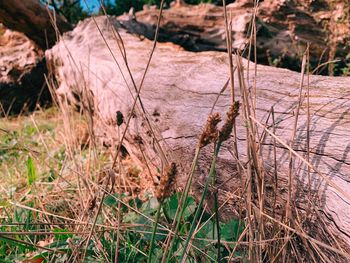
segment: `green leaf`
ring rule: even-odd
[[[129,202],[129,205],[132,207],[137,207],[139,210],[142,206],[143,202],[137,197],[133,199],[132,198]]]
[[[50,169],[48,178],[48,182],[52,182],[56,179],[56,175],[54,170],[52,169]]]
[[[216,233],[215,232],[215,227],[212,221],[210,221],[203,224],[200,227],[200,229],[197,234],[196,237],[208,239],[216,239],[217,237]]]
[[[111,195],[109,195],[105,197],[104,200],[104,204],[108,206],[113,207],[117,206],[118,201],[115,196]]]
[[[242,233],[244,230],[244,224],[242,221],[235,219],[233,219],[223,225],[221,229],[221,235],[223,240],[230,241],[237,241],[239,237]]]
[[[167,215],[169,216],[172,221],[174,218],[179,205],[179,198],[181,198],[181,193],[177,193],[173,195],[168,199],[168,201],[163,205],[163,209],[166,210]],[[186,220],[195,212],[196,206],[197,206],[193,197],[187,197],[187,199],[185,205],[185,210],[183,214],[185,220]]]
[[[158,200],[154,197],[153,197],[147,201],[148,202],[143,203],[140,209],[143,214],[148,215],[153,215],[157,210],[159,204]]]
[[[123,223],[134,223],[138,220],[140,216],[134,212],[130,212],[126,214],[123,217]]]
[[[62,232],[69,232],[69,230],[65,229],[56,228],[54,229],[53,230],[54,233],[58,233],[60,234],[55,234],[55,236],[56,240],[65,241],[69,238],[73,237],[73,234],[62,234]]]
[[[29,155],[27,163],[27,173],[28,181],[28,185],[32,185],[36,180],[37,179],[36,176],[36,172],[33,162],[32,158]]]

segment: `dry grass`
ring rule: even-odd
[[[152,180],[126,156],[122,154],[122,144],[131,116],[126,119],[126,127],[123,133],[118,130],[120,140],[109,145],[112,138],[98,139],[94,133],[94,120],[88,96],[80,97],[86,107],[77,112],[69,105],[67,98],[54,98],[57,108],[14,119],[2,119],[0,125],[2,143],[0,149],[0,169],[2,198],[1,215],[10,226],[4,224],[0,237],[7,242],[17,242],[35,249],[23,255],[13,252],[17,256],[28,258],[38,257],[50,261],[79,262],[97,260],[111,262],[118,258],[128,262],[144,262],[152,256],[163,262],[193,262],[197,261],[248,262],[339,262],[350,258],[337,242],[336,237],[331,236],[322,222],[317,225],[313,225],[319,218],[316,201],[309,195],[310,211],[304,212],[294,205],[291,195],[296,171],[290,168],[287,198],[285,204],[275,200],[282,198],[277,194],[278,174],[269,174],[264,166],[264,158],[261,154],[264,136],[273,136],[276,141],[283,143],[269,128],[274,127],[273,108],[271,112],[271,126],[262,123],[255,119],[255,93],[248,92],[240,55],[229,52],[232,104],[239,99],[241,103],[241,116],[246,124],[247,162],[240,159],[235,141],[234,148],[238,172],[241,177],[241,192],[234,197],[242,200],[240,209],[242,220],[238,223],[236,240],[220,240],[220,236],[226,235],[220,227],[217,203],[214,213],[206,215],[202,200],[198,206],[193,205],[192,215],[187,218],[189,204],[188,197],[192,177],[190,176],[185,191],[174,207],[167,211],[164,200],[170,193],[157,193],[160,203],[153,196],[155,187]],[[215,160],[220,149],[216,127],[210,127],[210,138],[204,143],[217,145],[210,171],[215,174]],[[132,109],[143,100],[139,95],[156,45],[155,41],[140,87],[133,83],[136,94]],[[291,150],[295,135],[292,134],[290,144],[285,146],[290,150],[290,163],[296,159],[304,161],[313,170],[307,159]],[[253,48],[255,41],[255,24],[252,20],[249,52],[256,54]],[[195,236],[212,223],[216,224],[205,238]],[[234,73],[238,78],[240,98],[234,95]],[[273,194],[267,194],[266,184],[267,180],[276,185]],[[215,177],[210,176],[206,186],[216,188]],[[226,22],[227,43],[230,47],[230,24]],[[193,176],[201,146],[194,158],[191,175]],[[322,227],[323,231],[316,237],[312,235],[315,227]],[[123,42],[116,30],[115,35],[118,44]],[[302,72],[300,91],[302,95],[304,71]],[[54,93],[54,82],[49,82],[50,87]],[[23,221],[23,215],[30,215],[29,219]],[[298,114],[296,114],[295,130],[298,124]],[[120,54],[126,54],[120,44]],[[20,227],[26,223],[26,232]],[[28,162],[29,158],[33,160],[33,166]],[[161,210],[165,219],[161,221]],[[141,239],[153,241],[144,243]],[[131,70],[127,71],[132,79]],[[225,249],[226,255],[220,252]],[[231,122],[230,128],[235,129]],[[228,16],[224,9],[226,20]]]

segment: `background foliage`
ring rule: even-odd
[[[44,3],[47,4],[53,8],[58,13],[65,17],[70,23],[76,23],[80,20],[84,19],[89,15],[89,11],[86,11],[84,7],[84,0],[80,1],[76,0],[40,0]],[[144,5],[155,5],[160,6],[161,0],[104,0],[103,2],[108,14],[113,15],[120,15],[124,13],[129,11],[132,6],[136,11],[142,10]],[[222,0],[185,0],[186,3],[191,4],[209,3],[218,4],[218,5],[222,4]],[[165,0],[165,8],[170,7],[170,3],[175,0]],[[226,3],[234,2],[234,0],[227,0]],[[99,10],[100,14],[103,11]],[[88,0],[85,1],[89,2]]]
[[[161,0],[105,0],[105,4],[107,8],[109,14],[118,15],[120,15],[124,13],[129,11],[131,7],[135,7],[135,11],[142,10],[144,4],[153,5],[155,5],[160,6]],[[222,4],[222,0],[185,0],[186,3],[190,4],[211,3],[219,5]],[[169,7],[171,2],[175,1],[173,0],[165,0],[165,7]],[[229,0],[225,2],[228,3],[234,2],[234,0]]]

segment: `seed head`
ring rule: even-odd
[[[201,148],[206,146],[207,145],[212,142],[214,142],[218,139],[219,133],[218,128],[217,130],[217,125],[221,120],[219,113],[215,113],[210,115],[209,116],[203,132],[200,137],[199,143],[199,147]]]
[[[233,127],[235,118],[239,115],[239,109],[240,105],[238,101],[235,101],[233,105],[231,105],[227,113],[227,118],[224,124],[220,130],[219,133],[219,139],[218,137],[219,142],[222,142],[228,140],[232,131]]]
[[[122,125],[124,121],[124,117],[121,111],[118,110],[116,113],[116,118],[117,126],[121,126]]]
[[[160,183],[157,190],[156,191],[155,196],[156,196],[158,200],[162,201],[166,198],[170,196],[171,196],[174,187],[175,177],[177,173],[177,168],[175,163],[171,163],[170,165],[165,168],[164,173],[160,179]]]

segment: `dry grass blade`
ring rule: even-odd
[[[106,196],[106,192],[104,191],[103,191],[100,203],[97,210],[92,226],[88,236],[85,242],[86,242],[85,248],[84,248],[82,257],[83,261],[85,259],[85,255],[89,244],[89,242],[91,238],[94,233],[94,229],[97,223],[97,220],[102,208],[105,196]],[[110,172],[106,180],[105,188],[106,190],[111,180],[111,174]]]
[[[307,51],[308,50],[306,50],[303,55],[302,62],[302,66],[300,78],[299,88],[299,92],[297,108],[296,107],[294,125],[289,143],[290,147],[293,148],[294,144],[295,138],[297,131],[298,122],[300,110],[302,103],[303,97],[302,99],[303,91],[304,79],[307,59],[306,55]],[[293,155],[290,151],[289,154],[289,159],[288,182],[288,197],[287,199],[285,220],[288,225],[291,225],[292,218],[291,205],[293,188],[292,190],[294,167],[293,159]],[[284,246],[283,255],[283,257],[286,257],[287,251],[287,242]],[[289,240],[289,231],[287,234],[287,240]]]
[[[317,170],[317,168],[315,167],[303,157],[293,149],[286,143],[279,138],[273,133],[264,125],[253,117],[254,116],[249,116],[254,122],[262,128],[277,141],[295,156],[305,163],[308,167],[314,171],[331,186],[335,188],[335,189],[340,195],[344,197],[349,201],[350,201],[350,194],[345,191],[326,176]]]
[[[34,244],[24,241],[13,238],[8,237],[3,235],[0,235],[1,238],[7,240],[14,242],[23,244],[30,247],[33,247],[44,250],[45,251],[49,251],[54,253],[65,254],[67,253],[64,251],[53,249],[49,248]]]
[[[164,164],[165,165],[169,164],[165,154],[156,137],[155,134],[154,130],[148,118],[147,117],[145,110],[143,107],[140,96],[141,90],[152,59],[154,52],[156,48],[160,27],[160,23],[162,15],[164,3],[164,0],[162,0],[160,4],[160,8],[156,27],[153,45],[147,63],[146,67],[142,76],[142,78],[138,90],[135,83],[128,65],[127,61],[125,59],[125,63],[127,67],[128,71],[133,83],[134,87],[137,92],[136,97],[131,108],[131,112],[134,112],[136,106],[137,100],[139,100],[141,105],[141,107],[145,115],[145,118],[150,129],[152,133],[155,138],[155,141],[161,156],[160,156]],[[113,161],[112,168],[114,168],[116,164],[120,149],[121,146],[124,140],[127,130],[130,124],[130,120],[132,119],[132,115],[131,113],[127,120],[125,130],[120,140],[120,145],[119,143],[118,148]]]
[[[233,105],[235,102],[235,94],[234,77],[234,73],[236,69],[233,64],[232,51],[232,28],[229,26],[232,25],[228,23],[228,18],[226,6],[226,1],[224,0],[222,1],[223,7],[223,11],[225,24],[226,42],[227,52],[229,64],[229,70],[230,74],[229,79],[230,80],[231,102]],[[239,157],[237,141],[237,131],[235,121],[233,124],[233,134],[234,136],[233,141],[233,145],[235,156],[238,161]],[[237,170],[241,170],[238,164],[237,166]]]
[[[107,262],[156,262],[162,257],[162,262],[236,261],[265,262],[301,262],[305,260],[327,262],[350,258],[340,237],[333,233],[347,232],[344,228],[347,217],[339,212],[341,205],[328,208],[328,198],[336,195],[350,203],[350,195],[345,186],[337,183],[344,170],[324,169],[312,159],[321,155],[314,145],[315,141],[325,148],[335,137],[318,140],[323,134],[319,126],[315,132],[313,124],[324,123],[321,117],[315,123],[319,91],[327,88],[328,78],[317,87],[309,80],[309,46],[303,57],[301,75],[257,65],[257,31],[265,26],[259,22],[258,0],[251,1],[246,19],[252,20],[247,31],[245,45],[234,51],[235,23],[225,0],[222,8],[210,6],[222,13],[225,27],[219,34],[226,34],[227,53],[191,53],[166,44],[157,50],[164,0],[162,1],[158,12],[153,42],[124,32],[134,20],[123,23],[107,15],[107,10],[100,0],[100,10],[105,16],[89,18],[63,37],[52,50],[47,50],[47,61],[52,60],[52,74],[46,79],[60,115],[59,130],[47,141],[35,114],[28,117],[38,144],[42,147],[38,150],[20,142],[0,148],[0,165],[3,150],[21,151],[28,158],[51,169],[37,172],[44,178],[12,190],[0,185],[0,189],[13,200],[0,206],[6,210],[0,217],[8,221],[7,213],[22,211],[28,222],[34,214],[36,223],[2,224],[0,234],[1,238],[19,237],[26,245],[43,249],[38,242],[45,234],[46,242],[67,238],[56,247],[45,253],[55,257],[63,254],[69,262],[93,260]],[[326,110],[343,109],[323,96],[328,106],[323,104],[318,116],[325,112],[327,125],[333,125],[336,115]],[[322,155],[333,164],[340,160],[347,166],[346,155],[332,154],[328,148]],[[16,138],[13,129],[0,128],[0,135]],[[75,129],[77,120],[84,124],[83,136],[79,136]],[[221,116],[228,105],[233,105],[228,109],[226,122],[220,127]],[[303,109],[303,96],[307,97],[307,117]],[[14,167],[15,175],[22,176],[21,170]],[[327,189],[322,197],[318,195],[323,186]],[[55,142],[60,151],[54,151],[51,142]],[[303,90],[306,72],[308,89]],[[183,191],[173,195],[174,186]],[[55,14],[51,13],[51,23],[55,25]],[[42,161],[39,157],[42,153],[49,155]],[[306,144],[295,145],[306,137]],[[282,162],[289,159],[289,170]],[[268,79],[270,70],[276,79]],[[347,123],[347,116],[342,115],[341,120]],[[60,164],[50,166],[49,162],[56,161]],[[246,63],[242,55],[252,59]],[[66,250],[62,253],[60,244],[64,245]],[[286,78],[281,81],[280,74],[285,74]],[[235,121],[240,109],[241,118]],[[327,175],[330,170],[336,179]],[[169,11],[164,11],[164,19]],[[202,129],[207,117],[207,125]],[[85,138],[82,144],[79,137]]]
[[[314,243],[320,246],[336,253],[343,256],[347,259],[350,260],[350,254],[346,253],[345,253],[341,250],[333,248],[333,247],[326,244],[322,242],[315,239],[308,235],[298,231],[281,222],[266,214],[262,212],[256,207],[253,208],[257,211],[259,212],[257,213],[261,213],[261,215],[282,226],[289,231],[290,231],[297,234],[297,235],[301,236]]]

